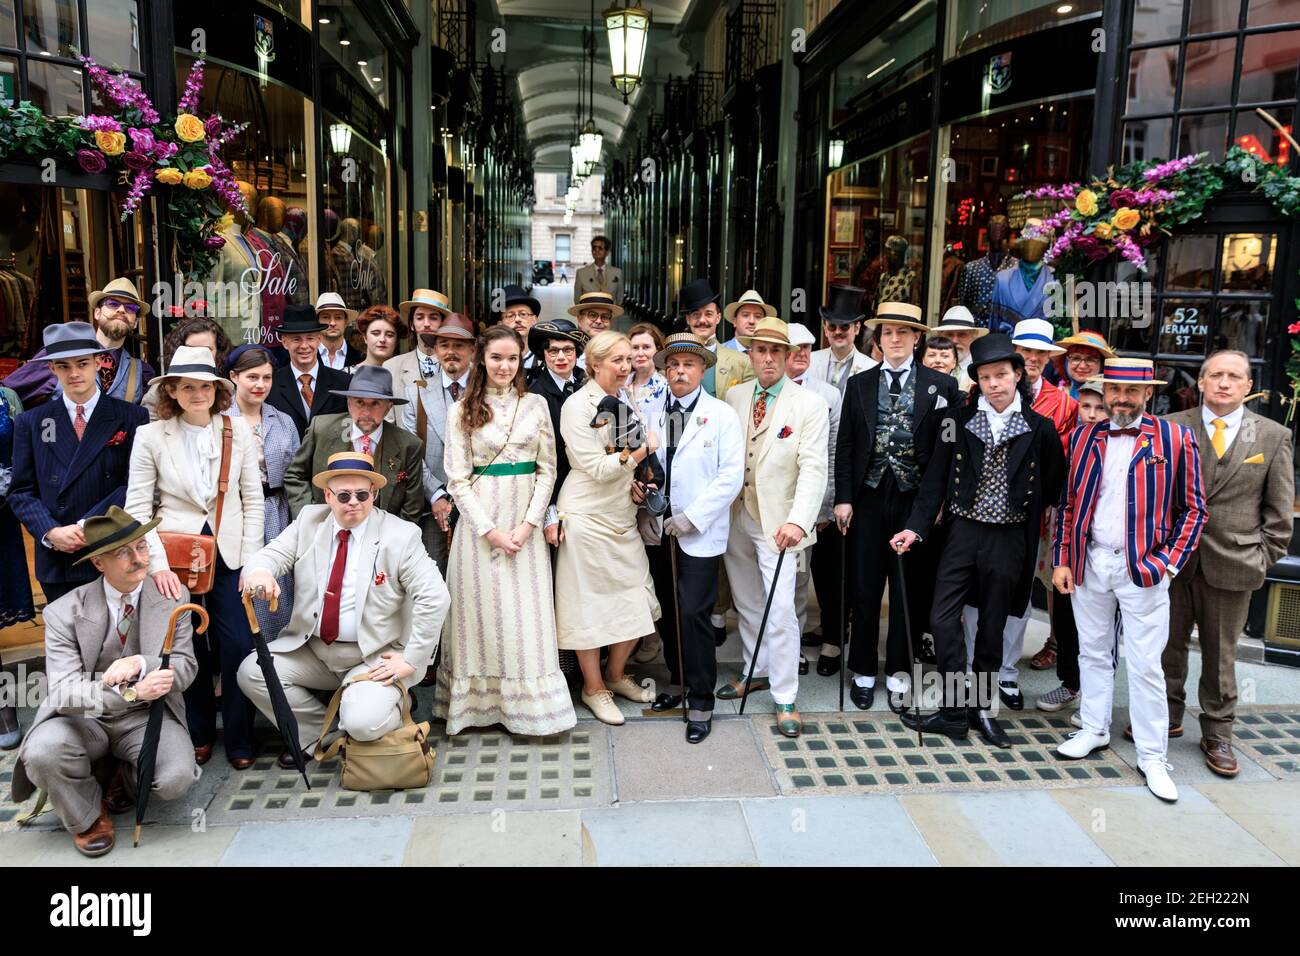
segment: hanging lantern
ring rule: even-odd
[[[583,128],[580,137],[580,143],[581,154],[585,162],[593,167],[599,163],[603,144],[603,137],[595,125],[594,120],[589,118]]]
[[[841,139],[831,139],[829,146],[829,168],[836,169],[841,166],[845,142]]]
[[[651,18],[649,10],[637,6],[610,7],[602,13],[611,50],[611,83],[620,93],[626,105],[629,95],[640,83]]]
[[[329,130],[330,142],[335,155],[343,155],[349,152],[352,135],[352,130],[346,124],[336,123],[330,125]]]

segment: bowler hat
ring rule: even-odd
[[[84,520],[83,535],[86,542],[74,564],[80,564],[92,558],[117,549],[140,538],[156,527],[163,520],[160,514],[147,523],[141,523],[125,510],[112,504],[104,515],[95,515]]]
[[[502,312],[517,303],[522,303],[528,306],[534,315],[540,315],[541,307],[539,300],[531,296],[520,286],[516,284],[511,284],[504,287],[503,291],[505,298]]]
[[[392,376],[389,370],[380,366],[363,365],[358,367],[352,376],[347,389],[330,390],[329,394],[344,397],[385,400],[398,404],[406,404],[408,399],[392,394]]]
[[[38,357],[40,361],[52,361],[86,356],[109,351],[98,340],[90,323],[84,322],[67,322],[46,326],[43,332],[44,354]]]
[[[324,325],[318,321],[316,310],[311,304],[290,304],[285,306],[282,324],[278,331],[281,336],[289,334],[306,334],[317,333],[325,329]]]
[[[847,325],[864,319],[863,305],[865,293],[865,289],[849,285],[830,285],[829,290],[829,302],[819,310],[821,318],[830,325]]]
[[[678,294],[678,314],[684,314],[702,308],[710,303],[719,303],[720,295],[715,293],[710,283],[706,278],[692,280],[681,287]]]
[[[992,333],[973,341],[970,347],[970,360],[967,370],[968,375],[974,380],[977,376],[978,368],[986,364],[991,364],[1002,361],[1010,361],[1015,369],[1023,369],[1024,363],[1023,356],[1015,350],[1010,338],[1005,333]]]

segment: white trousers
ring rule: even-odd
[[[1004,628],[1002,661],[999,673],[999,682],[1018,682],[1018,664],[1023,654],[1025,636],[1032,609],[1032,600],[1026,607],[1024,614],[1017,618],[1008,618]],[[978,623],[978,608],[967,605],[963,609],[962,621],[968,662],[973,661],[975,641]]]
[[[772,541],[742,506],[732,521],[724,561],[739,620],[739,631],[743,645],[745,673],[748,673],[766,601],[775,573],[778,554]],[[782,563],[754,674],[768,676],[774,701],[780,705],[794,704],[797,696],[800,632],[795,610],[795,580],[799,554],[787,553]]]
[[[1161,659],[1169,634],[1169,575],[1165,576],[1158,585],[1148,588],[1138,587],[1129,576],[1124,554],[1096,546],[1089,548],[1083,584],[1076,583],[1072,604],[1080,642],[1081,718],[1084,730],[1095,734],[1108,733],[1113,705],[1116,609],[1121,617],[1129,693],[1130,717],[1139,763],[1166,759],[1168,739],[1168,705]]]

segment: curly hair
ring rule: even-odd
[[[167,387],[172,382],[166,381],[159,382],[158,393],[157,412],[160,419],[167,420],[181,415],[182,411],[181,407],[174,397],[169,393]],[[232,390],[222,387],[220,383],[214,383],[214,399],[210,411],[213,417],[229,409],[232,403]]]
[[[168,332],[164,339],[163,348],[163,369],[170,367],[174,354],[179,347],[186,344],[189,337],[196,334],[211,333],[214,337],[217,349],[214,365],[219,369],[224,368],[229,354],[233,346],[222,326],[213,319],[205,317],[193,317],[180,322]]]
[[[492,343],[505,339],[511,340],[517,345],[521,359],[513,383],[516,394],[521,400],[527,391],[522,360],[524,345],[522,338],[509,326],[493,325],[477,339],[473,365],[468,380],[466,389],[458,403],[465,428],[472,432],[489,423],[493,417],[493,412],[486,402],[485,397],[489,384],[489,378],[485,360],[486,352]]]
[[[367,308],[358,315],[355,324],[360,335],[364,337],[368,328],[373,321],[382,319],[394,327],[398,342],[407,335],[408,327],[398,311],[386,305],[375,305]]]

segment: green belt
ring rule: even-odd
[[[486,466],[480,466],[473,469],[473,475],[504,476],[531,474],[536,471],[537,463],[533,461],[521,461],[510,463],[496,463]]]

